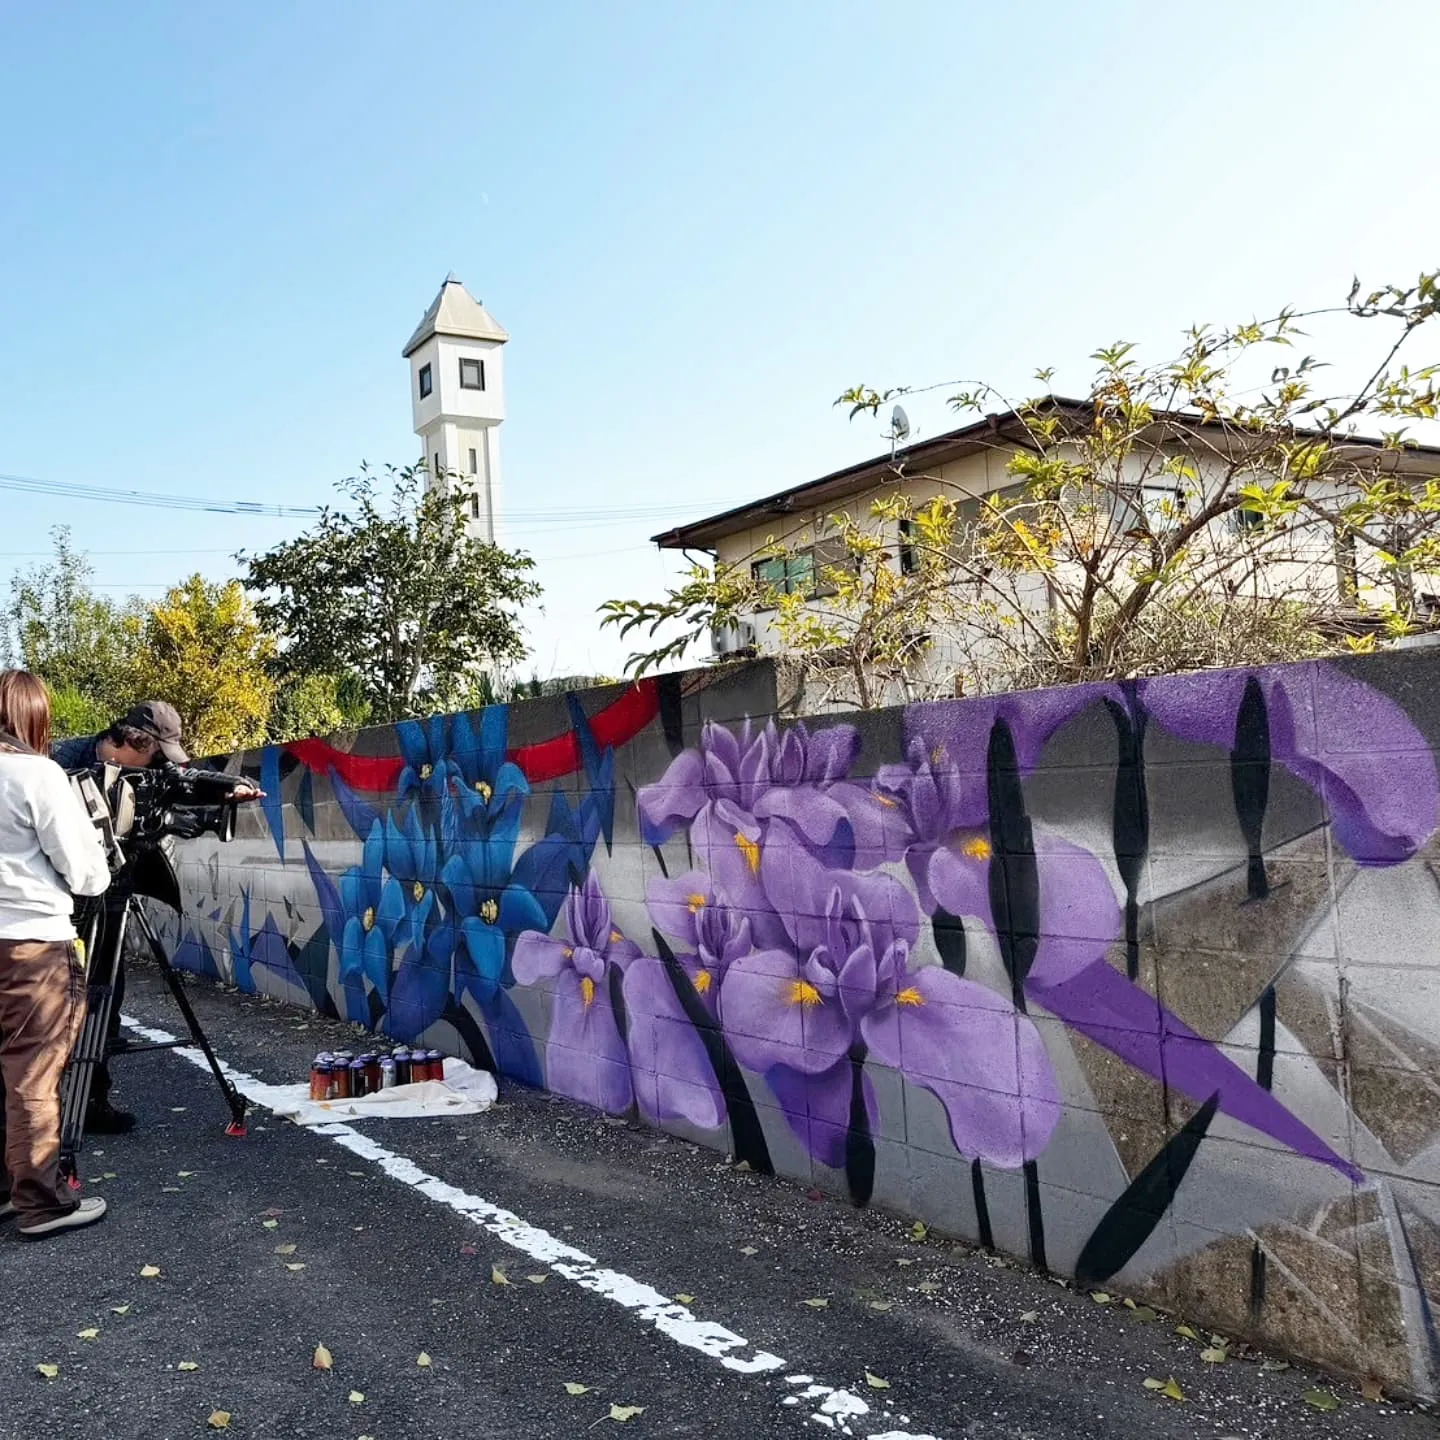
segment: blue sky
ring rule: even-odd
[[[880,451],[880,424],[847,421],[830,403],[845,386],[983,377],[1023,391],[1037,365],[1083,384],[1088,352],[1117,337],[1168,347],[1184,325],[1342,298],[1352,272],[1388,280],[1440,263],[1440,194],[1433,180],[1433,58],[1440,50],[1440,5],[1252,4],[891,3],[634,0],[409,6],[311,0],[230,8],[152,3],[6,7],[0,40],[0,474],[285,504],[318,504],[359,465],[414,457],[402,343],[451,268],[510,331],[503,453],[508,538],[539,559],[546,611],[529,618],[539,673],[617,672],[624,649],[592,621],[601,599],[659,591],[666,563],[644,542],[655,531]],[[1,493],[0,576],[47,547],[47,527],[68,522],[111,593],[156,593],[188,570],[233,574],[232,554],[291,534],[292,524]],[[910,410],[921,434],[952,424],[935,399]],[[600,504],[643,516],[605,525],[578,516]]]

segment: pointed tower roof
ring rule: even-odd
[[[472,297],[452,271],[446,278],[439,291],[403,350],[402,355],[406,358],[433,335],[440,334],[472,339],[494,340],[502,343],[508,340],[508,335],[478,301]]]

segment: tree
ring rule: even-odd
[[[322,736],[362,727],[369,722],[370,708],[363,696],[359,677],[354,675],[300,674],[285,677],[279,684],[269,723],[268,738],[277,743],[313,736]]]
[[[7,664],[19,665],[44,677],[53,693],[55,729],[61,735],[95,733],[132,704],[136,657],[143,645],[143,605],[135,597],[121,605],[95,594],[89,582],[94,571],[85,557],[74,550],[68,527],[53,528],[54,559],[13,575],[9,602],[0,625]]]
[[[1005,412],[988,443],[1004,454],[1005,486],[981,493],[893,464],[892,484],[863,512],[832,515],[820,529],[777,537],[739,563],[694,569],[659,601],[607,601],[603,622],[655,642],[630,659],[635,672],[677,659],[710,628],[765,610],[783,649],[849,704],[1044,685],[1211,665],[1248,664],[1354,649],[1440,623],[1419,582],[1440,572],[1440,482],[1404,468],[1415,424],[1440,416],[1439,365],[1408,366],[1400,355],[1440,308],[1440,271],[1362,295],[1358,280],[1343,306],[1224,328],[1195,327],[1174,359],[1143,366],[1124,342],[1095,352],[1098,369],[1083,400],[1010,400],[988,384],[965,386],[949,400],[954,411],[979,417]],[[1343,314],[1385,332],[1357,384],[1326,394],[1316,384],[1324,363],[1309,354],[1289,364],[1261,363],[1265,353],[1294,348],[1304,320]],[[909,391],[858,386],[839,397],[854,418]],[[776,584],[808,551],[815,573],[809,587]]]
[[[263,740],[276,688],[268,668],[275,655],[275,640],[259,621],[239,582],[210,583],[197,574],[169,590],[164,599],[150,607],[144,623],[144,645],[137,659],[132,696],[168,700],[179,712],[187,748],[196,755],[216,755],[252,746]]]
[[[282,636],[277,663],[281,675],[325,674],[357,676],[376,722],[453,708],[475,692],[484,667],[511,664],[526,654],[517,609],[539,596],[539,587],[527,578],[534,562],[526,555],[471,541],[464,531],[469,496],[458,486],[426,489],[423,468],[389,469],[384,487],[368,470],[339,487],[354,509],[326,509],[311,531],[264,554],[241,557],[249,569],[244,586],[259,596],[259,618]]]

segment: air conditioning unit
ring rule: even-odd
[[[722,627],[718,627],[712,631],[712,651],[716,657],[730,657],[754,651],[757,641],[755,626],[751,622],[739,621]]]

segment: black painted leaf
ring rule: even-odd
[[[1233,800],[1240,829],[1248,850],[1248,891],[1251,899],[1263,899],[1269,892],[1263,853],[1263,828],[1268,802],[1272,753],[1268,709],[1259,681],[1252,675],[1247,680],[1237,717],[1231,760],[1231,779]]]
[[[1031,823],[1027,813],[1012,732],[1004,719],[997,719],[992,727],[987,750],[987,786],[992,852],[989,870],[989,895],[1001,956],[1012,985],[1012,995],[1017,1008],[1025,1009],[1024,984],[1038,949],[1040,911],[1038,877]]]
[[[967,942],[962,920],[938,905],[932,919],[932,927],[937,949],[945,969],[958,976],[964,976],[967,960]]]
[[[1219,1095],[1216,1091],[1187,1124],[1162,1147],[1106,1213],[1088,1239],[1076,1263],[1076,1279],[1082,1286],[1103,1283],[1120,1270],[1142,1247],[1169,1208],[1218,1108]]]

